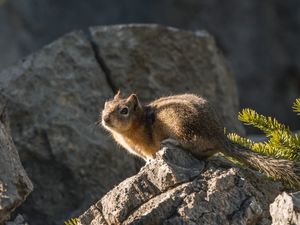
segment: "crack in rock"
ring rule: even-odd
[[[119,90],[114,83],[112,79],[111,72],[110,68],[107,65],[102,57],[101,58],[100,52],[101,52],[98,45],[97,44],[93,39],[93,37],[90,32],[89,30],[83,30],[86,37],[89,42],[94,53],[94,56],[97,62],[105,75],[105,76],[107,83],[113,92],[114,93],[115,93]]]

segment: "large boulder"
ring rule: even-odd
[[[24,165],[35,186],[35,190],[19,212],[28,216],[30,224],[62,224],[64,220],[73,215],[76,210],[80,211],[94,200],[108,191],[111,187],[136,171],[134,159],[130,157],[123,151],[117,150],[108,135],[94,125],[98,119],[99,110],[106,99],[112,96],[112,92],[99,65],[94,57],[94,53],[83,32],[72,32],[15,65],[0,73],[0,90],[8,99],[7,106],[12,128],[12,134]]]
[[[237,122],[238,100],[237,88],[233,77],[223,57],[217,48],[213,37],[206,32],[202,31],[194,32],[183,31],[178,29],[154,25],[117,25],[106,27],[107,26],[90,28],[91,33],[93,40],[98,47],[98,53],[105,63],[108,69],[106,73],[109,77],[113,86],[120,89],[126,93],[137,92],[142,98],[146,102],[163,95],[169,95],[179,93],[191,92],[207,98],[215,106],[222,116],[229,131],[237,131],[242,132],[241,124]]]
[[[33,186],[24,169],[20,161],[18,153],[10,135],[9,123],[5,108],[5,100],[0,96],[0,160],[0,224],[1,224],[10,217],[12,212],[22,203],[23,203],[29,194],[33,190]]]
[[[235,83],[211,36],[204,32],[193,33],[159,26],[118,26],[96,27],[91,29],[90,42],[83,32],[79,31],[68,34],[0,73],[0,92],[8,98],[7,109],[11,118],[12,134],[24,165],[35,186],[35,190],[18,212],[31,224],[60,224],[69,217],[74,217],[79,214],[93,202],[122,180],[136,172],[142,163],[115,146],[112,140],[102,129],[98,129],[95,124],[105,100],[113,96],[113,90],[120,89],[126,93],[134,91],[138,93],[142,100],[148,101],[162,95],[181,92],[193,92],[203,95],[216,104],[218,110],[223,118],[228,130],[242,130],[236,119],[238,100]]]
[[[125,180],[109,192],[101,199],[89,208],[79,219],[81,225],[100,225],[117,224],[154,225],[163,224],[167,225],[184,224],[194,225],[198,224],[209,225],[230,225],[271,224],[269,217],[268,204],[271,203],[279,192],[278,186],[274,183],[266,184],[263,177],[253,179],[251,176],[246,176],[240,169],[233,167],[229,164],[216,160],[206,161],[199,161],[183,150],[174,146],[166,146],[156,154],[156,159],[145,165],[138,174]]]

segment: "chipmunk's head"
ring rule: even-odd
[[[132,94],[127,98],[121,98],[120,91],[117,93],[112,100],[105,102],[104,108],[102,112],[101,118],[102,124],[106,129],[115,131],[121,133],[123,133],[131,129],[138,124],[139,120],[142,115],[142,107],[136,94]]]

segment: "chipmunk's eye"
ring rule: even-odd
[[[121,107],[120,114],[127,115],[129,111],[128,108],[129,107],[123,107],[122,109]]]

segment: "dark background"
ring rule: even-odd
[[[300,96],[300,0],[243,0],[228,0],[224,1],[210,0],[131,0],[124,1],[112,0],[77,0],[0,0],[0,69],[7,67],[27,55],[39,49],[69,31],[80,29],[87,30],[89,26],[128,23],[156,23],[190,30],[205,29],[214,36],[219,47],[227,59],[237,80],[240,98],[241,108],[250,107],[266,115],[276,116],[279,120],[286,123],[293,129],[299,129],[299,118],[291,111],[291,106],[295,99]],[[248,129],[252,133],[257,130]]]

